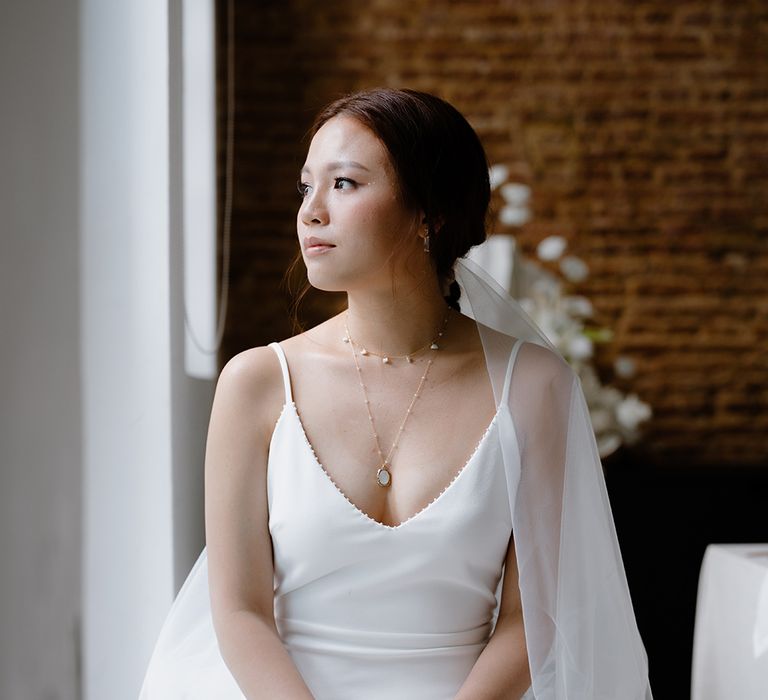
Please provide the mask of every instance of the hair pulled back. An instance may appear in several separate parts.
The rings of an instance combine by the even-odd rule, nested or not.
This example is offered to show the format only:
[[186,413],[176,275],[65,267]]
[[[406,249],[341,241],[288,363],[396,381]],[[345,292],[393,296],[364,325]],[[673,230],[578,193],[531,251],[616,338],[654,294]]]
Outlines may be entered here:
[[447,102],[433,95],[409,89],[375,88],[346,95],[326,106],[317,116],[310,130],[311,137],[331,118],[342,115],[354,118],[371,130],[386,147],[396,174],[401,196],[405,205],[424,211],[430,237],[430,251],[440,282],[451,284],[445,300],[459,311],[460,286],[453,279],[453,267],[457,259],[466,255],[470,248],[483,242],[486,237],[486,223],[490,198],[490,188],[487,157],[478,136],[460,112]]

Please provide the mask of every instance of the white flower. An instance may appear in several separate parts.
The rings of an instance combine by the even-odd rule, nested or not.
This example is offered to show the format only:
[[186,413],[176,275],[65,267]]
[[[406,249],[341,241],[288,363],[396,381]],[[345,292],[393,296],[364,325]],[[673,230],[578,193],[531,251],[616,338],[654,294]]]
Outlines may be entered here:
[[507,180],[509,173],[507,166],[501,164],[497,164],[490,167],[489,172],[489,177],[491,190],[494,190]]
[[565,305],[568,312],[576,316],[588,318],[592,316],[594,311],[592,304],[589,299],[583,296],[569,296],[564,298]]
[[[651,416],[651,407],[633,394],[627,396],[614,386],[603,385],[593,365],[594,344],[612,340],[613,332],[610,328],[584,329],[584,320],[594,317],[594,307],[588,297],[564,294],[564,282],[579,283],[589,276],[589,267],[582,258],[565,254],[568,242],[563,236],[550,235],[538,243],[536,254],[541,261],[558,263],[560,275],[531,260],[520,259],[520,270],[515,282],[515,295],[522,309],[552,345],[572,365],[578,376],[587,404],[599,454],[602,459],[617,450],[623,443],[632,444],[641,437],[637,426]],[[527,185],[509,181],[509,168],[499,163],[489,168],[491,190],[499,190],[503,203],[499,215],[500,223],[512,227],[524,226],[533,216],[528,207],[532,192]],[[628,356],[619,356],[614,363],[615,376],[630,377],[636,374],[635,362]]]
[[561,256],[567,245],[566,241],[562,236],[553,235],[545,238],[538,244],[536,253],[539,259],[546,261],[555,260]]
[[620,436],[615,433],[608,433],[604,435],[596,436],[598,448],[599,457],[604,458],[613,453],[620,446],[622,441]]
[[615,387],[607,385],[602,388],[602,399],[606,405],[611,406],[616,410],[621,401],[624,400],[624,396],[620,390]]
[[617,419],[620,425],[630,431],[635,430],[640,423],[648,419],[651,415],[651,411],[649,405],[639,400],[636,394],[630,394],[619,403],[616,408],[616,413]]
[[614,370],[616,374],[622,377],[627,378],[634,376],[636,370],[636,366],[634,360],[626,356],[618,356],[614,363]]
[[579,376],[583,391],[590,407],[595,406],[600,403],[599,397],[602,387],[593,367],[588,364],[583,364],[579,370]]
[[505,205],[500,212],[499,219],[503,224],[511,226],[521,226],[529,221],[531,217],[530,212],[527,207],[509,205]]
[[575,360],[584,360],[593,356],[593,342],[586,336],[579,334],[570,339],[568,343],[568,354]]
[[614,423],[611,412],[603,408],[595,408],[590,413],[591,422],[594,430],[597,433],[602,433],[610,429]]
[[572,282],[582,282],[588,275],[589,271],[588,267],[584,261],[574,256],[565,256],[560,262],[560,268],[566,278]]
[[529,186],[519,183],[508,183],[501,186],[500,192],[502,196],[507,203],[513,206],[523,207],[526,206],[530,198],[531,191]]
[[554,305],[555,301],[560,295],[561,285],[556,277],[544,274],[541,274],[530,283],[530,289],[533,295],[546,299],[548,304]]

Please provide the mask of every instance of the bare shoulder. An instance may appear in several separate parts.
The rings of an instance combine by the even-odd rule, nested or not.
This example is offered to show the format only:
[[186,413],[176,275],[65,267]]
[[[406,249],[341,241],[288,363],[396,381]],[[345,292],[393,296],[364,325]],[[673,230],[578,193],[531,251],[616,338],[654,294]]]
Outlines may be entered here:
[[236,412],[241,416],[248,416],[252,426],[266,430],[277,421],[284,402],[284,388],[280,364],[276,352],[268,346],[258,346],[241,352],[231,358],[222,369],[217,382],[215,401],[224,404],[228,411]]
[[279,361],[274,350],[267,346],[259,346],[242,351],[231,358],[225,365],[220,374],[220,380],[237,381],[244,390],[251,390],[258,389],[266,383],[275,382],[281,376]]
[[537,382],[552,383],[570,382],[573,376],[573,369],[560,355],[547,347],[526,340],[520,347],[517,362],[521,372]]
[[[531,341],[523,340],[518,351],[515,361],[515,374],[519,377],[524,374],[529,380],[542,381],[551,381],[556,380],[567,381],[569,373],[573,371],[570,365],[556,352],[544,346]],[[482,342],[487,345],[493,356],[499,358],[506,357],[512,350],[519,339],[515,337],[478,322],[482,337]]]

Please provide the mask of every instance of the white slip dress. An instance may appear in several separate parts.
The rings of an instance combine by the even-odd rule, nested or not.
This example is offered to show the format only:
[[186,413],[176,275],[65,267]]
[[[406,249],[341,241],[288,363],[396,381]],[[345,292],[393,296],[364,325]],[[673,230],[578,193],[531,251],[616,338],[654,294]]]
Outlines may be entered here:
[[[512,514],[497,429],[499,415],[509,402],[506,395],[471,456],[445,489],[426,506],[396,527],[380,523],[357,508],[341,491],[317,459],[293,401],[288,365],[280,344],[269,343],[279,358],[285,386],[285,402],[271,438],[267,468],[269,527],[273,549],[275,622],[281,639],[316,700],[448,700],[455,697],[489,639],[498,609],[504,561],[512,531]],[[241,700],[245,698],[221,658],[212,624],[208,588],[205,548],[181,589],[164,624],[148,669],[140,700],[222,699]],[[508,378],[522,341],[518,339],[509,357]]]

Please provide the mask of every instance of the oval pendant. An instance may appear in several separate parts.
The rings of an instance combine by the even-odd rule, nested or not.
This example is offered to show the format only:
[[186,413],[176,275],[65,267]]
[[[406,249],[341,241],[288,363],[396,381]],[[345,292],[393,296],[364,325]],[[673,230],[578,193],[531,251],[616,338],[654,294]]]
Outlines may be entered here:
[[380,486],[385,487],[389,486],[391,482],[391,474],[385,465],[378,469],[376,478],[377,482]]

